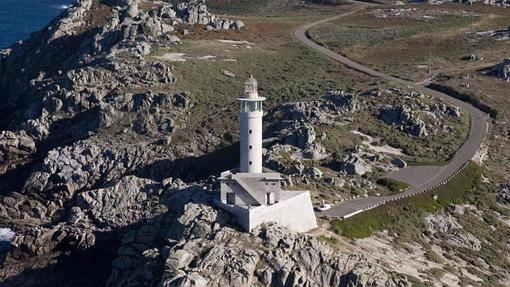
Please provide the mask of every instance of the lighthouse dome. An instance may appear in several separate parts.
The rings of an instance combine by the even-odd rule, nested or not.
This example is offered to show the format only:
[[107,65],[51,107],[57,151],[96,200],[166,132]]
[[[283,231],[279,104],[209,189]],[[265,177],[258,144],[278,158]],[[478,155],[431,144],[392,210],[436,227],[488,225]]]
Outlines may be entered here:
[[251,99],[257,99],[258,97],[258,83],[256,79],[251,75],[249,79],[247,81],[246,79],[245,85],[244,98]]

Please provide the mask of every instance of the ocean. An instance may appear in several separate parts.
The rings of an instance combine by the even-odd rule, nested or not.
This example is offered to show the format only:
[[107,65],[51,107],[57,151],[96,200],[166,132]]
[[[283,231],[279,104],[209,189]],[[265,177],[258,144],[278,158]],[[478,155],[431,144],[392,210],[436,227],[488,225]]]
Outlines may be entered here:
[[11,229],[7,228],[0,228],[0,266],[1,266],[5,259],[5,257],[8,251],[9,251],[10,245],[11,240],[14,238],[15,234]]
[[19,40],[23,40],[29,37],[31,33],[39,30],[44,27],[56,16],[63,12],[64,9],[74,2],[74,0],[0,0],[0,48],[6,48]]

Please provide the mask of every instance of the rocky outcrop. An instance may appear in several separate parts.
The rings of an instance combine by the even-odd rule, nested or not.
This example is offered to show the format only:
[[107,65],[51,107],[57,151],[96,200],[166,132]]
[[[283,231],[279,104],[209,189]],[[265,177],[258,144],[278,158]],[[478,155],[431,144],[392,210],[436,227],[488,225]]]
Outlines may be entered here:
[[87,14],[90,10],[93,4],[93,0],[80,0],[73,6],[66,11],[65,16],[58,20],[56,22],[50,29],[51,36],[48,40],[48,42],[54,41],[61,38],[76,35],[81,27],[86,25],[85,20]]
[[492,30],[488,31],[478,32],[477,35],[487,37],[492,37],[498,39],[496,40],[504,41],[510,39],[510,27],[507,28],[509,29],[497,30]]
[[283,130],[279,133],[285,138],[285,144],[292,145],[301,148],[306,148],[312,145],[316,139],[316,135],[315,128],[310,124],[293,124],[285,130]]
[[7,131],[5,132],[0,132],[0,174],[5,172],[6,170],[11,169],[26,162],[36,151],[36,145],[33,139],[22,132],[18,134],[11,132]]
[[325,158],[329,155],[328,154],[325,147],[321,144],[317,142],[315,142],[308,146],[303,152],[303,157],[307,159],[316,160],[320,160]]
[[183,2],[177,5],[177,13],[184,22],[188,24],[198,24],[205,25],[207,30],[236,29],[241,29],[245,27],[244,23],[240,20],[232,20],[216,16],[208,12],[205,0],[192,0],[187,2]]
[[[37,282],[37,275],[57,284],[39,284],[52,286],[66,283],[82,286],[66,278],[87,277],[83,271],[99,265],[102,271],[86,280],[89,286],[100,286],[108,269],[103,264],[111,265],[108,286],[356,286],[410,286],[406,280],[388,272],[380,265],[365,258],[362,254],[342,252],[309,235],[298,235],[276,225],[263,226],[251,234],[242,233],[232,216],[212,206],[211,199],[216,181],[196,171],[198,164],[215,163],[215,154],[204,154],[220,147],[223,143],[218,134],[187,129],[194,96],[179,90],[174,85],[179,71],[167,63],[148,56],[157,49],[170,47],[179,43],[178,32],[189,25],[199,24],[193,29],[243,29],[244,23],[211,15],[202,1],[191,1],[175,6],[163,1],[109,0],[99,1],[81,0],[43,31],[26,41],[0,53],[0,98],[5,105],[0,106],[0,128],[12,130],[0,133],[0,173],[4,179],[0,201],[0,218],[16,231],[0,278],[6,282],[15,277],[22,282]],[[342,92],[330,92],[317,101],[285,105],[280,111],[282,123],[272,131],[278,144],[268,148],[265,159],[292,174],[285,177],[285,184],[304,184],[315,181],[335,186],[371,190],[370,181],[361,178],[362,184],[341,178],[348,169],[360,175],[381,160],[377,156],[357,151],[345,158],[346,169],[335,175],[304,163],[308,159],[319,161],[328,155],[322,143],[326,136],[318,131],[314,124],[331,122],[360,111],[359,96]],[[476,242],[463,232],[453,241],[460,246],[476,247]],[[374,90],[362,96],[378,97],[380,93]],[[188,136],[186,144],[175,142]],[[439,107],[438,113],[451,113]],[[72,257],[76,265],[67,263]]]
[[143,179],[132,176],[128,176],[121,179],[110,186],[103,188],[84,192],[79,194],[76,200],[78,209],[73,210],[74,221],[82,220],[84,212],[97,226],[112,228],[124,227],[159,213],[156,209],[165,210],[164,206],[160,206],[156,199],[163,189],[160,183],[157,183],[147,179]]
[[499,188],[499,189],[496,193],[496,197],[501,203],[510,204],[510,182],[507,183]]
[[[508,0],[482,0],[484,1],[478,1],[483,3],[483,4],[495,6],[500,7],[510,7],[510,1]],[[469,2],[468,0],[467,2]]]
[[[324,146],[318,140],[323,139],[326,135],[323,133],[318,135],[314,125],[321,124],[330,124],[338,117],[346,113],[351,113],[359,111],[359,102],[357,96],[340,91],[329,91],[323,96],[321,100],[305,102],[287,103],[280,106],[270,113],[275,117],[273,121],[278,123],[273,128],[271,132],[272,136],[280,140],[282,144],[294,146],[299,149],[300,157],[313,160],[320,160],[325,158],[328,154]],[[274,161],[269,165],[282,167],[273,160],[276,157],[269,155],[269,162]],[[269,153],[275,152],[270,149]]]
[[[52,127],[56,122],[71,119],[100,108],[103,115],[107,114],[112,110],[106,98],[118,100],[120,88],[132,89],[141,85],[167,84],[173,82],[172,67],[160,62],[147,62],[142,56],[149,54],[153,45],[167,45],[180,42],[174,31],[176,26],[184,22],[171,4],[163,2],[155,5],[149,10],[138,8],[138,1],[106,1],[100,4],[90,0],[80,0],[44,31],[38,34],[24,44],[2,52],[1,95],[6,111],[13,108],[20,111],[21,117],[13,117],[9,112],[3,121],[18,130],[23,131],[36,142],[44,140],[50,135]],[[191,1],[181,4],[194,11],[194,7],[200,6],[200,11],[206,9],[203,1]],[[117,56],[137,57],[136,61],[130,62]],[[37,59],[30,53],[30,49],[37,49]],[[234,28],[242,24],[228,19]],[[21,67],[22,63],[35,63],[27,67]],[[20,101],[24,97],[30,97],[32,101]],[[78,134],[77,138],[85,138],[84,134]],[[85,134],[94,127],[87,127]],[[208,17],[215,17],[207,13]]]
[[309,236],[292,233],[284,228],[274,225],[262,226],[250,234],[238,232],[234,227],[232,218],[227,213],[211,208],[203,195],[194,194],[190,203],[182,205],[182,213],[171,215],[153,225],[145,225],[125,236],[119,251],[119,256],[114,261],[112,274],[109,280],[109,286],[134,286],[142,282],[147,286],[253,286],[257,285],[272,286],[328,286],[332,285],[361,286],[409,286],[405,280],[388,274],[380,266],[369,263],[362,255],[337,253],[330,247]]
[[55,249],[66,250],[86,250],[93,247],[95,245],[96,237],[90,229],[67,225],[62,223],[49,228],[43,227],[39,227],[31,228],[16,236],[11,243],[10,258],[20,259],[35,256],[41,256],[57,250]]
[[450,231],[462,228],[462,227],[458,222],[455,217],[443,215],[428,215],[425,219],[426,226],[427,230],[430,234],[433,234],[437,232],[444,233],[446,233]]
[[480,251],[482,248],[482,244],[480,240],[470,233],[464,232],[457,232],[454,234],[450,235],[447,241],[450,244],[457,247],[469,249],[475,251]]
[[493,67],[492,72],[492,74],[496,77],[501,78],[507,81],[508,82],[510,82],[510,58],[508,59],[506,59],[501,63]]
[[428,132],[426,128],[426,124],[414,113],[412,111],[410,107],[405,105],[400,106],[387,106],[383,107],[379,117],[383,121],[387,124],[392,126],[409,134],[416,137],[424,137],[428,135]]
[[368,163],[363,157],[361,153],[357,150],[350,153],[346,154],[339,164],[339,171],[344,172],[350,175],[357,175],[361,176],[372,171],[372,165]]
[[463,226],[459,224],[457,219],[455,217],[443,214],[437,214],[435,215],[429,215],[425,218],[426,226],[428,234],[434,236],[436,241],[443,241],[443,240],[449,244],[457,247],[470,249],[476,251],[481,251],[481,241],[470,233],[462,230]]
[[[77,192],[89,189],[95,186],[107,184],[129,173],[134,172],[137,168],[153,161],[155,155],[153,150],[142,150],[137,146],[126,145],[122,147],[112,144],[100,146],[92,142],[79,142],[69,147],[56,149],[49,152],[45,160],[29,177],[20,191],[0,198],[0,215],[11,220],[29,219],[34,222],[45,223],[49,222],[57,213],[62,211],[73,199]],[[104,195],[104,193],[96,193],[97,196]]]
[[434,4],[440,4],[454,2],[469,4],[476,2],[486,5],[489,5],[497,7],[510,7],[510,3],[509,0],[428,0],[429,3]]
[[334,119],[344,113],[359,111],[359,101],[357,96],[341,91],[327,91],[321,100],[304,102],[290,103],[285,104],[278,108],[275,112],[280,114],[283,120],[288,121],[308,122],[313,124],[324,123],[329,123]]
[[449,105],[439,100],[431,98],[423,94],[400,88],[395,88],[391,87],[384,91],[385,94],[392,95],[387,104],[378,104],[377,109],[373,109],[373,114],[386,124],[413,137],[420,138],[426,137],[430,135],[438,135],[444,133],[450,133],[455,131],[456,122],[462,117],[462,113],[459,107]]

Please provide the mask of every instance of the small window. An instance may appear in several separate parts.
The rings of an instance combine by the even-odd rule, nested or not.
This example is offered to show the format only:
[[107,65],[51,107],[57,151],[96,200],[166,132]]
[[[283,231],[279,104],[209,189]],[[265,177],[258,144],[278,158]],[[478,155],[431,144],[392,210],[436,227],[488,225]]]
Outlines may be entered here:
[[275,186],[277,184],[274,183],[271,185]]
[[270,184],[266,182],[266,184],[265,182],[266,186]]
[[252,165],[252,161],[249,161],[249,165]]
[[272,203],[272,193],[266,193],[266,203],[267,205],[271,205]]
[[249,149],[252,150],[252,146],[250,144]]
[[252,130],[249,130],[249,134],[252,134]]
[[235,203],[235,194],[231,192],[227,193],[226,196],[227,204],[232,205],[236,204]]

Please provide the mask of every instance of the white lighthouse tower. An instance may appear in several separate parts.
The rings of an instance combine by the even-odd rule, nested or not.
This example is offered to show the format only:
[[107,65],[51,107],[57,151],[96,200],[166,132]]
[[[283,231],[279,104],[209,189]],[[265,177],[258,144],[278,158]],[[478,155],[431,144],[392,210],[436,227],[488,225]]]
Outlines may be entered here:
[[281,186],[282,177],[279,173],[263,168],[262,161],[262,148],[263,118],[262,102],[266,99],[258,95],[258,85],[256,80],[251,76],[245,83],[244,93],[238,99],[240,103],[240,163],[239,168],[223,172],[220,178],[220,196],[215,201],[218,206],[228,211],[236,218],[239,225],[249,232],[261,224],[272,222],[277,223],[297,232],[305,232],[317,227],[316,219],[314,214],[309,191],[282,191]]
[[251,76],[245,83],[245,87],[244,94],[238,99],[240,102],[240,172],[247,173],[262,173],[262,139],[263,115],[262,102],[266,99],[258,95],[258,82]]

